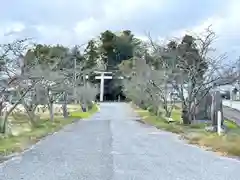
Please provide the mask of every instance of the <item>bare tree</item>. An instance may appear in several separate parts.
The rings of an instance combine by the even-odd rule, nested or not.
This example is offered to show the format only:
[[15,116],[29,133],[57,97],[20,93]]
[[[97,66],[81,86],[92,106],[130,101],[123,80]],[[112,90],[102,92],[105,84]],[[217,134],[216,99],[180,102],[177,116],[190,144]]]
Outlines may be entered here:
[[79,101],[80,101],[83,108],[86,109],[90,106],[95,99],[98,92],[98,89],[93,85],[89,83],[86,83],[86,84],[82,86],[78,86],[76,90],[77,94],[76,92],[76,96],[75,98]]
[[212,44],[216,37],[215,33],[208,27],[205,32],[201,37],[197,37],[185,36],[181,44],[179,44],[177,48],[168,52],[170,56],[172,55],[176,60],[176,66],[171,69],[173,69],[170,81],[173,87],[178,93],[178,95],[182,102],[183,112],[183,122],[186,124],[190,124],[195,118],[195,114],[196,108],[204,97],[215,88],[224,85],[231,84],[236,81],[237,77],[236,68],[235,70],[236,64],[234,63],[227,66],[223,63],[226,59],[226,56],[214,56],[215,49],[212,48]]
[[38,123],[36,118],[36,114],[35,114],[37,107],[41,104],[45,104],[45,102],[44,102],[46,98],[44,96],[42,92],[45,90],[41,87],[41,80],[37,81],[39,82],[35,82],[34,81],[35,85],[27,94],[25,98],[23,98],[22,103],[23,106],[29,118],[30,124],[34,127],[36,127]]
[[[141,96],[136,97],[138,98],[141,97],[142,100],[142,104],[146,104],[146,103],[151,106],[152,111],[159,115],[162,109],[165,111],[165,116],[169,118],[173,109],[174,102],[170,95],[172,91],[169,87],[169,83],[168,83],[170,71],[165,67],[160,68],[156,68],[151,64],[147,64],[147,62],[145,58],[134,58],[134,67],[130,71],[126,68],[121,70],[126,74],[126,72],[130,72],[128,75],[130,77],[130,81],[134,86],[135,92],[137,88],[145,95]],[[161,53],[160,55],[158,51],[158,55],[157,57],[155,53],[152,57],[154,58],[154,56],[157,58],[161,57]],[[125,84],[125,89],[127,89],[131,86]],[[142,98],[145,97],[144,101]],[[129,79],[128,81],[127,79],[128,83],[129,85]],[[138,84],[135,83],[138,82]],[[133,90],[132,88],[131,91]]]
[[182,103],[183,124],[190,124],[195,118],[197,106],[205,96],[216,88],[223,85],[230,84],[236,81],[238,77],[236,62],[227,65],[223,62],[226,60],[226,55],[216,56],[215,50],[212,46],[216,36],[209,26],[204,33],[198,36],[185,35],[181,40],[172,40],[167,44],[162,45],[154,42],[149,35],[148,47],[143,54],[142,58],[133,58],[132,60],[124,62],[120,67],[121,70],[126,77],[129,77],[124,84],[127,95],[134,99],[136,103],[141,104],[139,101],[149,106],[149,102],[156,109],[153,111],[158,112],[160,105],[165,111],[165,116],[170,117],[175,102],[171,95],[176,94]]
[[21,69],[19,65],[19,55],[25,51],[27,47],[26,44],[26,40],[18,40],[11,43],[7,44],[1,46],[2,55],[1,56],[1,60],[5,62],[3,64],[2,62],[1,71],[3,77],[4,75],[5,79],[5,83],[1,83],[1,112],[3,107],[3,102],[7,101],[8,95],[7,96],[7,91],[11,88],[13,91],[18,92],[18,98],[14,103],[13,105],[5,107],[5,112],[3,117],[1,113],[1,117],[1,133],[5,133],[7,121],[9,116],[13,111],[21,102],[29,91],[34,87],[35,83],[29,83],[28,78],[29,80],[29,76],[22,75],[21,73]]

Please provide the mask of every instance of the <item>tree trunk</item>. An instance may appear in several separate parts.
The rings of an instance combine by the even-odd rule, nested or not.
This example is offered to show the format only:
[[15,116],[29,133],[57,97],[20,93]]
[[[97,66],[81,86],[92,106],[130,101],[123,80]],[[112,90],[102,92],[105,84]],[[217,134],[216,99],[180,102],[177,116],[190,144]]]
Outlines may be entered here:
[[54,113],[53,108],[53,104],[51,101],[48,105],[49,114],[50,116],[50,120],[53,121],[54,119]]
[[81,105],[82,111],[85,112],[87,111],[87,109],[85,101],[83,101]]
[[192,116],[190,112],[189,113],[189,108],[185,107],[183,107],[182,112],[182,116],[183,124],[187,125],[191,124]]
[[30,123],[32,127],[36,127],[37,125],[35,113],[36,108],[35,108],[31,110],[26,110],[27,113],[29,118]]
[[0,131],[1,133],[5,133],[6,132],[6,128],[8,117],[17,106],[23,99],[25,96],[33,86],[29,86],[25,91],[20,97],[16,103],[11,107],[9,111],[6,112],[4,118],[2,118],[0,126]]
[[62,105],[63,113],[63,117],[66,118],[68,117],[67,106],[67,94],[65,91],[64,96],[64,104]]
[[197,122],[196,121],[196,104],[194,103],[193,102],[190,113],[191,115],[191,123]]
[[161,114],[161,106],[158,106],[157,112],[157,116],[159,116],[160,118]]
[[170,118],[171,117],[172,109],[171,107],[168,107],[167,101],[165,101],[163,107],[165,111],[165,117]]
[[3,102],[0,102],[0,116],[2,116],[3,104]]
[[9,116],[15,108],[16,107],[12,107],[9,111],[5,111],[3,116],[1,120],[0,131],[2,134],[5,134],[7,129],[7,121]]
[[3,111],[3,116],[1,116],[1,120],[0,124],[1,122],[0,127],[0,132],[3,134],[5,134],[6,130],[6,124],[8,117],[6,110],[4,113]]
[[63,111],[63,117],[66,118],[68,117],[67,106],[65,103],[62,105]]
[[1,133],[4,134],[6,133],[7,127],[6,129],[7,125],[7,122],[9,115],[6,111],[6,115],[5,113],[1,126]]
[[10,109],[10,110],[5,112],[4,117],[4,119],[3,117],[1,123],[0,127],[0,131],[1,133],[5,133],[6,132],[6,128],[7,122],[9,116],[12,112],[22,100],[22,99],[25,95],[26,94],[25,92],[24,96],[21,97]]
[[26,111],[29,118],[30,123],[32,127],[36,127],[37,125],[37,123],[35,119],[35,111],[38,105],[39,104],[34,104],[28,105],[23,101],[22,103]]
[[168,118],[172,117],[171,116],[171,112],[167,110],[165,112],[165,116]]
[[[2,103],[0,103],[0,124],[1,124],[1,122],[3,121],[3,106]],[[0,125],[0,126],[2,126]]]

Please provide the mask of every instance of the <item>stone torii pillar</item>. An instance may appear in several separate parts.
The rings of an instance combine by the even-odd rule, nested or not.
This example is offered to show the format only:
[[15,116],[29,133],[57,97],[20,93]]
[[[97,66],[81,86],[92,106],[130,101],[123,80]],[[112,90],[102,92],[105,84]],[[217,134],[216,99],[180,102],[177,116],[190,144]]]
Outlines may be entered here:
[[[103,100],[104,94],[104,80],[107,79],[112,79],[112,73],[113,72],[100,72],[96,71],[95,73],[100,74],[100,76],[95,76],[95,79],[100,79],[100,102],[104,101]],[[110,76],[105,76],[105,74],[111,74]]]

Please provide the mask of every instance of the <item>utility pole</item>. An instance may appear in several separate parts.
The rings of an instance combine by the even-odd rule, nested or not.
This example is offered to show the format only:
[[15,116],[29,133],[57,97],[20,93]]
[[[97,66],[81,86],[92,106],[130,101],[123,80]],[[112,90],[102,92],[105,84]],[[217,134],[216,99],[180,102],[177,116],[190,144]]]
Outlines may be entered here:
[[73,79],[74,77],[73,86],[73,91],[74,103],[77,104],[76,95],[76,57],[74,57],[74,74]]
[[237,79],[238,89],[239,91],[239,85],[240,71],[240,58],[239,56],[238,65],[238,72],[237,76],[238,78]]
[[238,63],[237,72],[238,70],[237,75],[237,80],[235,86],[237,89],[236,96],[236,100],[239,100],[240,96],[239,98],[240,94],[240,91],[239,93],[240,89],[240,79],[239,81],[240,75],[240,56],[238,60]]

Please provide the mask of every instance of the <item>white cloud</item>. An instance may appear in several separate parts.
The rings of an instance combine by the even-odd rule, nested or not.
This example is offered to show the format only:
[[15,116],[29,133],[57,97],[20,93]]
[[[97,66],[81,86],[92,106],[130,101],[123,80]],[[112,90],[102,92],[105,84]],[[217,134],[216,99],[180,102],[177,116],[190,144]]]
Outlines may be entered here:
[[25,25],[23,23],[19,22],[9,22],[11,23],[6,23],[1,26],[0,27],[0,33],[5,36],[8,35],[15,33],[20,32],[25,29]]
[[[90,0],[82,2],[75,0],[55,0],[49,1],[45,0],[34,2],[27,0],[23,0],[18,4],[12,5],[11,2],[3,4],[4,10],[11,6],[11,11],[0,11],[0,31],[1,39],[9,40],[18,36],[26,36],[35,38],[37,41],[45,43],[61,43],[67,45],[80,44],[84,43],[89,39],[96,36],[101,32],[107,29],[118,31],[125,29],[131,29],[136,35],[142,39],[146,39],[144,32],[151,32],[152,37],[162,41],[165,37],[166,39],[185,34],[187,30],[190,32],[200,32],[210,24],[216,32],[219,37],[219,46],[227,46],[237,52],[240,52],[239,44],[240,36],[238,32],[240,31],[240,22],[238,18],[240,14],[239,8],[240,4],[239,0],[224,1],[226,0],[208,0],[194,1],[190,0],[180,1],[171,0],[167,1],[161,0],[98,0],[100,1]],[[8,37],[3,36],[7,33]]]
[[104,7],[104,13],[107,20],[108,18],[108,21],[119,20],[123,21],[121,20],[127,21],[131,16],[135,16],[136,14],[139,16],[144,15],[144,12],[147,10],[151,9],[152,11],[157,10],[154,8],[158,8],[159,11],[161,11],[161,6],[159,5],[163,4],[164,1],[162,0],[150,0],[152,1],[146,0],[123,0],[121,1],[117,0],[113,0],[107,2]]
[[[81,38],[85,40],[92,38],[98,34],[100,32],[98,32],[101,28],[102,25],[101,22],[98,21],[92,17],[89,18],[82,21],[77,22],[75,27],[73,28],[74,32],[75,34],[76,32],[76,36],[81,39]],[[85,38],[82,38],[83,37]]]
[[240,5],[240,1],[236,0],[233,0],[229,5],[225,7],[225,11],[224,14],[217,14],[211,17],[204,19],[196,26],[191,26],[176,30],[171,32],[163,37],[160,37],[160,40],[164,38],[169,39],[173,37],[181,37],[185,35],[186,33],[194,35],[203,33],[205,29],[211,25],[211,29],[216,33],[217,38],[215,44],[216,47],[220,49],[218,50],[222,52],[227,52],[231,58],[234,58],[240,55],[240,43],[239,45],[240,36],[239,31],[240,33],[240,23],[239,19],[240,13],[239,9]]
[[3,43],[4,42],[15,40],[13,39],[17,37],[15,36],[26,28],[26,27],[23,23],[19,22],[8,22],[10,23],[5,23],[0,26],[0,34],[1,34],[0,39]]
[[235,58],[239,56],[240,54],[240,47],[239,43],[240,39],[240,33],[239,35],[240,29],[240,23],[239,19],[240,13],[239,9],[240,5],[240,1],[236,0],[234,0],[226,7],[225,11],[226,11],[224,16],[218,16],[212,17],[208,19],[199,26],[193,28],[193,31],[197,32],[201,31],[205,28],[211,24],[212,24],[212,29],[216,32],[217,38],[215,45],[216,44],[217,48],[219,48],[219,51],[226,52],[227,52],[229,57],[231,58]]
[[64,41],[64,44],[70,46],[72,45],[74,41],[77,42],[77,37],[74,31],[70,29],[58,28],[60,27],[52,25],[54,26],[36,25],[35,28],[39,33],[40,35],[41,33],[41,38],[35,37],[34,38],[41,43],[58,44],[62,44]]
[[152,0],[150,4],[148,0],[131,0],[133,1],[125,0],[120,1],[116,0],[111,0],[113,1],[104,1],[106,2],[103,6],[103,11],[102,9],[103,16],[99,17],[101,18],[95,17],[90,17],[82,20],[76,23],[74,30],[78,37],[82,37],[84,36],[86,40],[88,39],[96,36],[101,32],[107,29],[109,29],[114,31],[118,31],[129,28],[125,24],[131,23],[135,23],[130,21],[134,16],[138,16],[141,15],[140,12],[144,12],[144,10],[151,10],[153,11],[158,6],[158,10],[162,10],[159,8],[163,1],[161,0]]

